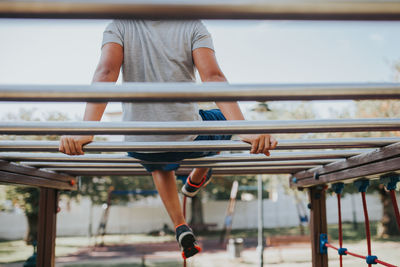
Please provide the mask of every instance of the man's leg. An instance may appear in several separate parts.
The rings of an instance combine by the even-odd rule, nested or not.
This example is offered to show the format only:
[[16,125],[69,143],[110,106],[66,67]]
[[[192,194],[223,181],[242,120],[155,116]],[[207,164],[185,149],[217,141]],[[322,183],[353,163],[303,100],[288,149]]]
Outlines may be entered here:
[[201,251],[201,247],[198,246],[196,239],[191,229],[186,224],[180,204],[176,184],[176,180],[174,171],[167,171],[157,170],[152,172],[154,182],[161,198],[168,213],[171,219],[175,226],[176,238],[181,248],[182,252],[182,257],[185,259],[193,256]]
[[168,171],[156,170],[152,172],[153,179],[159,194],[170,217],[175,227],[181,224],[185,224],[186,222],[183,216],[183,213],[181,208],[176,185],[176,179],[174,171]]
[[207,173],[209,170],[209,168],[195,168],[192,172],[191,174],[190,181],[195,184],[200,184],[202,182],[203,178]]

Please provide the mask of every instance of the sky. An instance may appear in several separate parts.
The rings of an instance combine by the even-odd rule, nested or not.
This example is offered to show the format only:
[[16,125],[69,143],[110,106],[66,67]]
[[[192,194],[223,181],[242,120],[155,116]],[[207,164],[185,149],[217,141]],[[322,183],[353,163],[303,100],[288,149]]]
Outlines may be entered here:
[[[203,21],[213,37],[218,62],[230,83],[328,83],[351,82],[392,82],[395,78],[393,64],[400,59],[400,22],[316,22],[294,21]],[[103,30],[110,21],[104,20],[21,20],[0,19],[0,84],[90,84],[99,57]],[[73,117],[82,117],[85,103],[67,104],[19,103],[0,103],[0,113],[14,112],[21,107],[27,108],[34,107],[44,111],[58,110],[69,114]],[[328,108],[339,110],[351,106],[351,101],[320,102],[313,102],[312,107],[317,110],[320,117],[329,117]],[[107,111],[120,111],[120,104],[110,104]],[[246,109],[249,105],[241,105]]]

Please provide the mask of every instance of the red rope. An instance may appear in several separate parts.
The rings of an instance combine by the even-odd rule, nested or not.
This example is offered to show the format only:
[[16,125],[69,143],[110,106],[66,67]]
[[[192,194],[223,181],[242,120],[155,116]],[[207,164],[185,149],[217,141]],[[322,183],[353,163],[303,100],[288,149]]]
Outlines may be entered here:
[[[345,252],[347,256],[348,255],[349,255],[360,258],[365,260],[366,257],[358,254],[347,251]],[[325,246],[333,249],[338,250],[338,248],[328,243],[326,243]]]
[[[366,198],[366,194],[365,192],[361,192],[363,206],[365,221],[365,230],[366,234],[367,242],[368,255],[371,255],[371,238],[369,220],[367,207]],[[367,266],[371,267],[371,263]]]
[[397,223],[400,231],[400,217],[399,210],[397,202],[395,190],[390,190],[390,193],[393,205],[394,210],[396,217]]
[[[366,192],[361,192],[363,206],[365,221],[365,227],[367,242],[368,255],[371,256],[371,239],[369,219],[366,200]],[[341,208],[341,194],[337,194],[338,212],[339,244],[339,248],[336,247],[328,243],[325,244],[325,247],[331,248],[338,251],[343,245],[342,223]],[[395,210],[397,222],[400,230],[400,217],[395,192],[394,190],[390,190],[391,198],[392,198],[393,206]],[[344,253],[348,255],[362,259],[366,260],[366,257],[355,253],[349,252],[347,249]],[[376,259],[375,262],[384,266],[391,267],[398,267],[398,266],[390,264],[380,260]],[[340,255],[340,267],[342,267],[342,255]],[[371,267],[371,264],[368,265]]]
[[[339,245],[341,249],[343,245],[342,227],[341,207],[341,194],[337,194],[338,210],[338,218],[339,236]],[[340,267],[343,267],[342,256],[343,255],[339,255],[340,257]]]
[[[367,257],[358,254],[347,251],[346,250],[345,254],[348,255],[363,259],[364,261],[366,258]],[[389,267],[398,267],[398,266],[390,264],[380,260],[376,259],[375,262],[382,265]],[[334,250],[338,250],[340,249],[328,243],[326,243],[325,246],[329,248],[336,249]]]
[[376,258],[375,262],[388,267],[399,267],[395,265],[394,265],[381,261],[377,259]]
[[347,251],[346,250],[346,254],[349,255],[360,258],[365,260],[366,258],[367,257],[358,254]]
[[338,248],[328,243],[325,243],[325,246],[333,249],[338,250]]
[[[183,198],[182,210],[184,219],[186,220],[186,202],[187,198],[185,195]],[[184,259],[183,263],[183,267],[186,267],[186,259]]]

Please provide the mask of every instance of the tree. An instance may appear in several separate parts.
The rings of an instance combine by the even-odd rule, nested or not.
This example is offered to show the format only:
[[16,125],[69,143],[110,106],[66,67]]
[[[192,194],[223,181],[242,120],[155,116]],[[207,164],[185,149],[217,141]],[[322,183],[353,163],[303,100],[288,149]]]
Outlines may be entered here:
[[[112,186],[117,190],[126,190],[139,188],[142,189],[154,189],[153,181],[147,177],[135,177],[135,180],[130,177],[81,177],[81,187],[79,192],[73,191],[63,191],[60,197],[68,199],[78,199],[82,196],[88,196],[94,204],[102,204],[106,202],[108,189]],[[28,245],[37,240],[37,232],[39,193],[39,189],[35,187],[19,186],[8,186],[6,190],[6,198],[10,200],[24,210],[28,223],[28,229],[25,239]],[[16,121],[66,121],[71,120],[66,114],[59,112],[46,113],[42,114],[35,109],[22,109],[15,113],[10,113],[3,117],[3,120]],[[0,140],[59,140],[59,136],[55,135],[50,135],[44,136],[42,135],[32,136],[2,135]],[[138,198],[141,196],[117,195],[112,198],[112,204],[121,204]],[[99,137],[95,137],[95,141],[100,140],[104,141],[106,139]]]
[[[7,198],[11,200],[24,210],[28,223],[28,230],[25,239],[28,245],[37,240],[38,206],[39,208],[39,189],[34,187],[20,186],[9,186],[6,191]],[[18,121],[35,121],[46,120],[51,121],[68,120],[67,116],[61,113],[43,114],[38,114],[37,109],[26,110],[28,109],[21,109],[17,114],[13,113],[7,114],[3,120]],[[58,136],[54,135],[44,136],[26,136],[9,135],[5,136],[0,136],[0,140],[58,140]]]
[[[400,101],[396,100],[382,100],[380,101],[358,101],[356,104],[357,110],[356,115],[360,118],[377,118],[381,117],[388,118],[400,118]],[[383,216],[378,228],[378,235],[383,238],[396,235],[400,235],[400,229],[397,228],[396,219],[389,192],[385,189],[383,185],[378,183],[373,183],[369,190],[371,192],[378,192],[380,197],[383,208]],[[363,137],[389,137],[400,136],[400,131],[394,131],[392,132],[373,132],[365,133]]]
[[39,189],[33,187],[15,186],[11,186],[6,190],[7,198],[11,200],[24,210],[25,215],[27,219],[28,225],[28,230],[25,237],[25,240],[28,245],[32,243],[37,240],[37,226],[38,222],[39,200]]
[[[354,102],[354,111],[352,112],[348,109],[338,112],[330,111],[331,117],[342,118],[396,118],[400,117],[400,101],[396,100],[373,100],[369,101],[358,101]],[[263,103],[259,104],[254,110],[257,114],[258,118],[263,117],[269,119],[314,119],[316,115],[310,103],[303,102],[299,104],[293,103],[288,107],[277,104],[266,110]],[[396,224],[396,220],[389,194],[378,181],[372,181],[367,193],[378,193],[382,202],[383,212],[383,216],[378,228],[378,234],[381,238],[400,234],[399,230]],[[342,133],[338,132],[328,133],[313,133],[300,135],[303,138],[334,138],[357,137],[389,137],[400,136],[400,131],[394,131],[392,132],[354,132]],[[279,135],[279,139],[288,138],[298,138],[299,134],[287,134],[283,135]],[[345,186],[345,192],[350,193],[355,193],[355,189],[351,186]],[[396,70],[400,72],[400,62]]]
[[[127,176],[112,176],[92,177],[88,177],[82,176],[80,184],[79,193],[78,191],[79,196],[89,197],[91,201],[94,205],[99,205],[103,204],[107,202],[109,188],[113,188],[113,190],[124,191],[134,190],[135,189],[150,190],[154,189],[154,185],[150,176],[135,176],[134,178]],[[148,196],[128,194],[120,194],[112,196],[111,203],[113,205],[121,205],[133,200]]]

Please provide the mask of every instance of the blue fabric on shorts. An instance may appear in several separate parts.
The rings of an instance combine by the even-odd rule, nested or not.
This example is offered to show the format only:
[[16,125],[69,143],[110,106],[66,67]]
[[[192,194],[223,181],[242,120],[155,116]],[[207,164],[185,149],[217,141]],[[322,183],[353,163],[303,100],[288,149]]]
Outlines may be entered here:
[[[136,158],[143,161],[154,162],[178,162],[184,159],[191,158],[195,158],[216,155],[216,152],[174,152],[152,153],[146,153],[128,152],[128,156]],[[227,120],[219,109],[213,109],[211,110],[200,110],[199,113],[203,121]],[[181,166],[177,163],[163,164],[162,163],[158,164],[141,163],[146,170],[150,172],[157,170],[161,170],[168,171],[177,170]],[[206,140],[230,140],[233,135],[200,135],[193,141]]]

